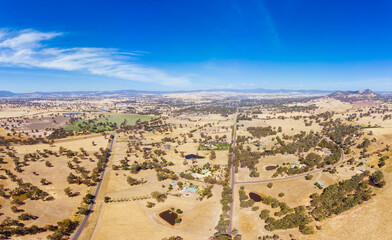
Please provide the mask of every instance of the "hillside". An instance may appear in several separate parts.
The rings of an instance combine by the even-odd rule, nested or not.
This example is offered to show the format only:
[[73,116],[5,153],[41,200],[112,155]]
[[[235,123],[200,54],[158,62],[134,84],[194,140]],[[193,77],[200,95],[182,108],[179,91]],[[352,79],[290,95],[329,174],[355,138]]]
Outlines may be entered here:
[[379,94],[367,89],[364,90],[354,91],[337,91],[328,95],[329,97],[340,100],[341,101],[351,102],[360,101],[368,101],[379,100],[384,99],[388,97],[388,95]]

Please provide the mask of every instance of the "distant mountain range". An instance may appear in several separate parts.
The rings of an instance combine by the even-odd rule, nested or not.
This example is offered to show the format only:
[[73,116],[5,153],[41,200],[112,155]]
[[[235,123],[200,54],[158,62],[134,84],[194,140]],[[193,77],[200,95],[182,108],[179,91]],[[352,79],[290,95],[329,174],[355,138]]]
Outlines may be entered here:
[[339,91],[317,90],[302,90],[280,89],[270,89],[258,88],[256,89],[213,89],[203,90],[181,91],[154,91],[132,90],[101,91],[74,91],[52,92],[44,92],[22,93],[15,93],[8,91],[0,91],[0,97],[29,98],[48,98],[65,97],[69,98],[76,97],[88,97],[111,96],[137,96],[149,94],[152,95],[158,95],[180,93],[214,92],[228,92],[250,94],[272,94],[285,93],[283,94],[298,93],[320,95],[327,95],[334,98],[344,99],[359,98],[366,98],[368,99],[378,97],[382,93],[375,93],[370,90],[352,91]]

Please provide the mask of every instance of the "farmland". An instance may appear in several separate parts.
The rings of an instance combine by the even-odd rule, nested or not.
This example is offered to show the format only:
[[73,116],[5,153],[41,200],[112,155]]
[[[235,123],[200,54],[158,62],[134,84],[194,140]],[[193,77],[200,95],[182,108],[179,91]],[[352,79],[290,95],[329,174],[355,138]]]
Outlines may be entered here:
[[[377,233],[361,221],[366,214],[377,220],[378,224],[389,219],[390,211],[385,202],[390,194],[392,170],[390,140],[392,133],[392,120],[388,117],[392,107],[388,101],[363,107],[327,97],[291,99],[260,100],[251,107],[231,98],[230,106],[216,106],[214,101],[202,98],[206,102],[199,104],[182,99],[184,106],[168,111],[167,101],[141,96],[136,113],[129,113],[127,103],[99,100],[95,101],[96,107],[89,101],[77,108],[59,109],[57,101],[55,111],[50,109],[50,101],[46,100],[44,108],[37,113],[2,119],[0,187],[2,237],[23,239],[59,239],[63,238],[92,239],[122,238],[135,239],[147,239],[159,240],[172,237],[180,239],[272,239],[329,239],[344,235],[348,237],[353,225],[360,226],[364,237],[390,235],[388,227]],[[331,102],[341,106],[332,112]],[[98,108],[110,109],[110,112],[95,112]]]

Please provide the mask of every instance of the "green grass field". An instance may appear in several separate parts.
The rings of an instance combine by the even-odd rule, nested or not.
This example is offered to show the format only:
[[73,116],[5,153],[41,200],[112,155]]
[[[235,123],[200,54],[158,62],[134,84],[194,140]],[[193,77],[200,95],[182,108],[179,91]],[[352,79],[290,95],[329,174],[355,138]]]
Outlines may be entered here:
[[120,126],[125,120],[127,125],[132,125],[138,120],[144,121],[148,121],[156,117],[151,116],[125,114],[115,113],[104,113],[105,117],[92,120],[84,120],[80,119],[66,126],[63,130],[70,131],[80,131],[87,130],[93,132],[98,132],[109,131],[114,129],[113,124]]
[[[229,143],[217,143],[213,145],[216,147],[214,150],[229,150],[231,146],[231,144]],[[198,149],[199,150],[211,150],[213,149],[209,146],[200,145]]]

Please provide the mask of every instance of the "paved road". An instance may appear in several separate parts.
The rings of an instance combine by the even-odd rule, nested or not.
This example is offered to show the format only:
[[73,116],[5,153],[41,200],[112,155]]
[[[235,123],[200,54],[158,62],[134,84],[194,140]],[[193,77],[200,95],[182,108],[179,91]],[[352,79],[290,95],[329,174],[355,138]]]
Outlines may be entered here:
[[[234,187],[235,183],[234,166],[233,161],[235,156],[234,152],[236,141],[237,120],[238,114],[238,110],[237,108],[235,121],[234,128],[234,132],[232,142],[232,147],[233,151],[231,157],[231,163],[232,161],[231,168],[231,184],[232,196],[233,198],[234,196]],[[234,197],[233,199],[233,201],[230,202],[229,221],[230,222],[226,233],[231,234],[232,228],[232,222],[233,208]]]
[[[96,200],[96,198],[89,206],[88,211],[76,232],[75,232],[71,238],[71,240],[77,240],[82,232],[91,213],[91,211],[93,207]],[[102,172],[94,194],[95,198],[97,197],[101,186],[106,168],[112,149],[113,143],[115,140],[115,132],[112,133],[113,137],[113,138],[110,145],[109,152],[109,156],[106,163],[105,162],[104,168]]]
[[342,164],[344,160],[344,153],[342,149],[341,151],[342,157],[340,162],[336,163],[336,164],[323,168],[314,170],[309,172],[299,174],[291,176],[274,179],[261,180],[251,181],[235,182],[235,184],[245,184],[260,183],[273,182],[285,180],[292,179],[305,176],[307,175],[321,172],[326,169],[336,167]]

